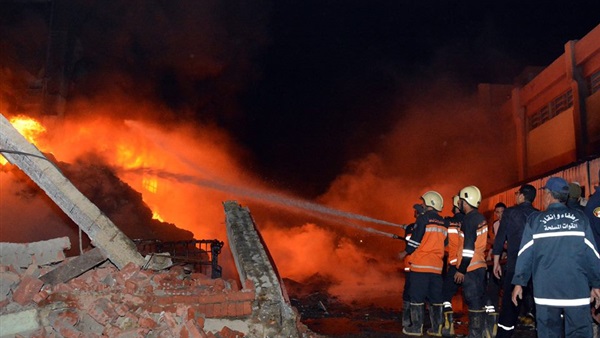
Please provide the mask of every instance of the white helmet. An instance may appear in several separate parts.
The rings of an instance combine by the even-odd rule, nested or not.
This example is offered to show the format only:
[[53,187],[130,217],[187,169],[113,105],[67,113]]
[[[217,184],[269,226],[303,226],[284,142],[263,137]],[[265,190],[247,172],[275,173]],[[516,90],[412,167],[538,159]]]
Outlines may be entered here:
[[467,186],[460,190],[459,195],[460,199],[464,200],[465,201],[471,206],[475,208],[478,208],[481,201],[481,193],[479,189],[475,186],[471,185],[473,186]]
[[459,208],[459,201],[460,199],[458,195],[454,195],[452,198],[453,204],[454,207]]
[[431,207],[437,211],[441,211],[443,207],[443,200],[442,196],[438,193],[434,191],[429,191],[425,193],[420,197],[423,199],[425,205]]

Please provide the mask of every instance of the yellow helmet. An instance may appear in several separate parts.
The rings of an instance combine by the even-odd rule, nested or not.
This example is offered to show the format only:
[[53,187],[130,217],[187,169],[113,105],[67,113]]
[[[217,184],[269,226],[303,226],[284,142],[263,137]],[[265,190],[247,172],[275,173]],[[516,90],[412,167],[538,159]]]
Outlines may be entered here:
[[423,199],[425,205],[431,207],[437,211],[441,211],[443,207],[443,200],[442,196],[438,193],[434,191],[429,191],[425,193],[420,197]]
[[478,208],[480,204],[481,200],[481,193],[479,189],[475,186],[471,185],[473,186],[467,186],[460,190],[459,195],[460,199],[464,200],[465,201],[471,206],[475,208]]

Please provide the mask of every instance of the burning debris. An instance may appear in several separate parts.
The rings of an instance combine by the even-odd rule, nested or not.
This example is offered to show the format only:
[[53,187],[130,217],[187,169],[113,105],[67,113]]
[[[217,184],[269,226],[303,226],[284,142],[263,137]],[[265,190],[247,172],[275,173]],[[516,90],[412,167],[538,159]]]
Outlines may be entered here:
[[[250,321],[244,331],[252,336],[265,335],[299,336],[299,322],[288,302],[284,290],[255,229],[254,224],[247,210],[241,208],[234,202],[225,203],[230,244],[233,252],[241,254],[235,256],[243,290],[233,280],[225,282],[221,279],[211,279],[201,274],[185,275],[187,270],[172,268],[169,273],[151,271],[145,268],[160,269],[148,255],[145,264],[134,243],[126,236],[93,204],[63,176],[62,172],[13,128],[2,115],[3,132],[0,142],[2,153],[13,163],[17,164],[90,238],[95,248],[54,269],[48,266],[39,264],[46,251],[34,250],[38,245],[2,243],[2,254],[9,265],[1,265],[2,301],[0,309],[6,315],[3,319],[27,324],[11,326],[3,335],[26,332],[30,336],[60,335],[65,336],[109,336],[134,335],[165,337],[194,336],[208,336],[203,324],[209,317],[246,317],[254,313],[254,321]],[[104,262],[116,265],[112,270],[90,269]],[[245,334],[227,329],[226,336],[237,337]],[[66,238],[62,243],[61,250],[71,246]],[[41,308],[33,311],[26,307],[33,303]],[[160,322],[165,322],[166,328],[159,327]],[[213,251],[220,251],[222,243]],[[30,257],[30,261],[19,256]]]
[[[103,159],[91,152],[78,158],[71,164],[57,161],[51,154],[42,154],[47,160],[47,167],[57,170],[65,176],[87,198],[95,205],[128,237],[142,240],[159,239],[163,241],[189,240],[193,238],[193,234],[189,231],[178,228],[175,225],[152,218],[152,212],[142,199],[141,195],[117,177]],[[74,243],[78,241],[77,225],[60,211],[56,210],[41,221],[50,225],[41,229],[33,231],[28,228],[40,226],[27,224],[27,218],[14,218],[10,215],[6,215],[8,223],[12,223],[14,230],[4,229],[2,233],[4,241],[23,242],[34,240],[42,240],[49,237],[66,236]],[[12,176],[12,186],[6,185],[14,194],[4,197],[5,206],[15,204],[15,208],[22,212],[35,211],[40,214],[36,201],[42,200],[46,207],[56,209],[54,204],[30,178],[15,166],[7,164],[3,166],[3,173]],[[89,246],[90,242],[86,235],[82,240],[81,246],[85,247]],[[77,247],[67,251],[67,255],[78,254]]]

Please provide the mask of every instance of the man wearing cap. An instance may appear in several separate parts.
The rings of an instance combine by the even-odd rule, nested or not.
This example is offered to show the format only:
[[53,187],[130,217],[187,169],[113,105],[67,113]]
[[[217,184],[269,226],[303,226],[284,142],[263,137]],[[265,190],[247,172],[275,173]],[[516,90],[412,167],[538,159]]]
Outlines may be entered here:
[[600,256],[596,248],[588,219],[582,211],[569,208],[565,205],[569,192],[568,182],[558,177],[551,177],[542,189],[543,204],[546,209],[540,212],[534,212],[528,219],[524,232],[516,264],[515,274],[511,282],[515,285],[512,294],[512,302],[517,305],[523,294],[523,286],[527,285],[528,279],[533,278],[533,289],[536,308],[536,328],[539,337],[587,337],[592,337],[592,322],[589,308],[590,296],[597,306],[600,305]]
[[502,269],[500,265],[500,258],[506,241],[507,255],[507,260],[505,274],[502,285],[503,292],[502,297],[502,305],[498,322],[498,333],[497,337],[511,337],[514,331],[517,321],[519,313],[519,307],[513,305],[511,301],[512,281],[515,271],[515,267],[523,233],[527,219],[533,212],[537,211],[532,204],[536,196],[536,191],[535,187],[529,184],[521,185],[519,190],[515,192],[516,205],[505,210],[499,226],[492,250],[494,263],[494,274],[499,280],[502,275]]
[[567,204],[568,207],[583,210],[584,208],[580,203],[582,192],[581,186],[580,186],[578,182],[572,182],[570,183],[569,184],[569,196],[566,204]]

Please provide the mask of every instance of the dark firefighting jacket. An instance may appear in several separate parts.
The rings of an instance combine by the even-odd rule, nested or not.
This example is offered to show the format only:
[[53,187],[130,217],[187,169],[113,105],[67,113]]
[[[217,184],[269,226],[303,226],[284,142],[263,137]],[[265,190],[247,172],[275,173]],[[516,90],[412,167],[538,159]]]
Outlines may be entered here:
[[447,234],[447,230],[444,224],[444,219],[434,210],[429,210],[417,217],[411,238],[407,240],[407,245],[406,250],[409,255],[407,257],[411,272],[424,272],[442,274],[445,242]]
[[517,260],[515,273],[512,284],[525,286],[533,276],[534,301],[538,305],[562,307],[569,306],[590,306],[590,288],[600,288],[600,256],[595,245],[592,232],[588,220],[580,210],[572,209],[560,203],[553,203],[545,211],[533,213],[529,218],[525,228]]
[[488,228],[486,218],[477,210],[473,210],[464,216],[461,234],[461,242],[459,248],[458,255],[457,270],[463,274],[481,268],[487,267],[485,256],[485,252],[487,243],[487,236]]
[[592,230],[594,234],[595,242],[598,248],[600,246],[600,187],[596,187],[595,193],[590,197],[584,209],[584,213],[588,216]]
[[538,211],[533,206],[531,202],[526,201],[504,210],[496,236],[493,247],[492,255],[501,255],[504,248],[505,240],[507,243],[507,269],[514,271],[518,253],[520,246],[523,233],[527,219],[533,212]]
[[[412,236],[413,228],[414,230],[415,223],[412,223],[401,227],[405,230],[405,239],[407,242],[407,244],[410,240]],[[407,259],[403,262],[405,263],[404,267],[404,271],[406,272],[410,272],[410,266]]]

